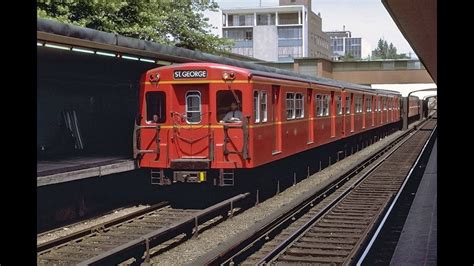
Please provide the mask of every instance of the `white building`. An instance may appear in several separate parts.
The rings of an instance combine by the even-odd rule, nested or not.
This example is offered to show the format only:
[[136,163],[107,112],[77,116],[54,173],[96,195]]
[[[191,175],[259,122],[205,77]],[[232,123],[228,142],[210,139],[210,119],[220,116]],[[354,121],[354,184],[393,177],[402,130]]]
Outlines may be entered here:
[[314,57],[330,59],[331,55],[328,36],[322,32],[322,21],[320,16],[311,11],[308,1],[302,0],[292,0],[290,1],[280,0],[280,6],[268,7],[236,8],[222,10],[221,21],[223,36],[233,40],[235,45],[231,48],[233,53],[244,55],[267,61],[293,61],[293,58],[302,57]]

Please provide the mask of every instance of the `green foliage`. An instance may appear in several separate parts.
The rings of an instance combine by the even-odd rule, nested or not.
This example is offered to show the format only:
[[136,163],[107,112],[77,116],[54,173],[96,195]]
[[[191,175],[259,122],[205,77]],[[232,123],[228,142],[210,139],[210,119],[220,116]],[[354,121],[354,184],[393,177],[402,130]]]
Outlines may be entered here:
[[340,57],[339,60],[344,61],[354,61],[355,59],[355,58],[350,52],[346,52],[345,55]]
[[409,59],[409,57],[404,54],[397,54],[397,49],[392,43],[388,44],[386,40],[380,39],[379,38],[378,44],[376,49],[372,51],[372,58],[375,59]]
[[37,2],[37,13],[38,17],[57,20],[61,22],[123,35],[168,45],[173,45],[189,49],[212,53],[220,53],[228,50],[233,41],[216,36],[210,33],[211,25],[201,12],[208,10],[216,11],[219,5],[213,0],[129,0],[125,1],[115,0],[104,1],[94,0],[49,0]]

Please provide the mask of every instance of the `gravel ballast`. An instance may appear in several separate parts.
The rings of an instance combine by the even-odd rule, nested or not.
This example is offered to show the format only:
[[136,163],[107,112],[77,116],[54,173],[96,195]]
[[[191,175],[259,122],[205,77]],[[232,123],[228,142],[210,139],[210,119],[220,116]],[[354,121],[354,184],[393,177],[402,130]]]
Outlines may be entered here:
[[375,153],[390,142],[404,133],[402,131],[398,131],[344,159],[303,180],[294,186],[288,188],[279,194],[249,209],[238,215],[219,224],[213,228],[199,234],[197,238],[191,239],[176,247],[152,258],[151,261],[154,265],[178,265],[189,264],[198,265],[204,263],[207,257],[211,254],[217,254],[250,235],[263,225],[278,217],[283,209],[290,209],[297,205],[312,193],[322,188],[334,180],[339,176],[355,166],[362,160]]

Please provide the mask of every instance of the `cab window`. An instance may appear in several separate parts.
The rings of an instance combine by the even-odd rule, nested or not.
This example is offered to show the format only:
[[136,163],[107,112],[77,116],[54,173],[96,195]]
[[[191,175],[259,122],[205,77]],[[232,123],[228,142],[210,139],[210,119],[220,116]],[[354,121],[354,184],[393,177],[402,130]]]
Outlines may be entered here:
[[216,116],[217,122],[221,122],[228,113],[232,112],[231,107],[232,103],[236,104],[237,106],[236,113],[237,111],[241,113],[242,109],[242,92],[238,90],[234,90],[233,92],[229,90],[221,90],[217,92],[216,99]]
[[196,91],[190,91],[186,93],[186,121],[191,124],[196,124],[201,122],[201,96],[200,92]]
[[155,122],[158,123],[164,123],[166,120],[166,97],[164,92],[147,92],[146,95],[146,122],[149,123]]

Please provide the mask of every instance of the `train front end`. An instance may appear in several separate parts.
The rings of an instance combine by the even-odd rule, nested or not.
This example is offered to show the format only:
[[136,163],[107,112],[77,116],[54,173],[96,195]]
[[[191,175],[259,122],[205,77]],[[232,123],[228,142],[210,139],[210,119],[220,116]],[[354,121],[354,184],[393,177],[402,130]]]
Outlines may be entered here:
[[141,168],[150,168],[152,184],[168,185],[176,182],[199,183],[210,182],[216,185],[229,186],[234,184],[234,170],[238,168],[246,168],[250,165],[249,146],[249,135],[248,124],[250,116],[250,106],[243,99],[250,98],[250,90],[246,89],[250,83],[250,75],[242,69],[215,64],[203,63],[188,63],[157,68],[149,71],[142,76],[140,87],[139,104],[139,109],[134,132],[134,156]]

